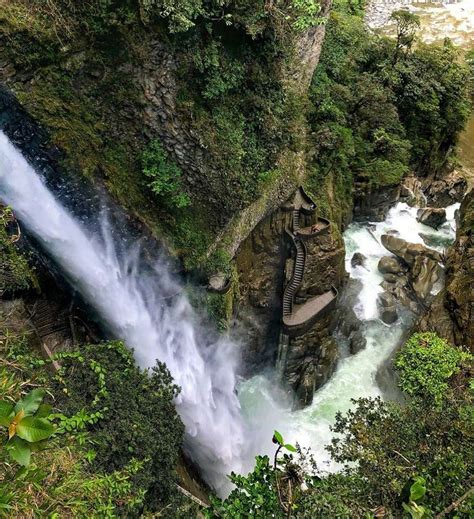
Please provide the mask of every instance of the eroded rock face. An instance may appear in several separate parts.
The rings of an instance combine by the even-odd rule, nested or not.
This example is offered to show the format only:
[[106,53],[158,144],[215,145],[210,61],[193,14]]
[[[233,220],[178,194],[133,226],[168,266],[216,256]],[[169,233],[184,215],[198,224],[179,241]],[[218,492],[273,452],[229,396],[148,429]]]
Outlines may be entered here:
[[421,181],[415,176],[412,175],[405,178],[401,184],[400,193],[400,200],[406,203],[410,206],[423,207],[426,205],[426,197],[423,192],[422,185]]
[[467,182],[463,175],[458,170],[454,170],[447,175],[446,175],[441,179],[426,179],[424,192],[426,196],[429,205],[435,207],[445,207],[454,203],[461,201],[467,189]]
[[430,293],[434,285],[438,280],[441,273],[441,269],[438,262],[426,256],[421,255],[416,257],[413,267],[410,273],[412,278],[412,286],[415,293],[418,298],[424,301]]
[[445,288],[437,295],[429,308],[419,321],[417,328],[422,331],[434,331],[439,335],[445,338],[453,344],[466,347],[474,351],[474,219],[474,190],[466,195],[461,205],[460,220],[455,244],[450,248],[447,254],[445,277]]
[[314,392],[325,384],[332,375],[336,367],[339,356],[338,346],[335,340],[331,337],[326,335],[322,340],[319,333],[324,329],[324,322],[322,327],[318,325],[305,335],[293,340],[288,361],[288,375],[287,382],[294,389],[297,400],[296,407],[303,407],[311,404]]
[[[379,263],[379,271],[384,274],[383,288],[392,295],[404,306],[418,313],[425,304],[430,302],[432,289],[441,276],[442,270],[439,264],[444,259],[440,253],[423,245],[410,243],[395,236],[385,234],[380,238],[385,248],[397,256],[397,258],[383,257]],[[385,317],[389,320],[394,318],[391,312],[387,312]],[[382,315],[383,322],[387,322]]]
[[442,224],[446,222],[446,212],[444,208],[425,207],[418,210],[417,215],[417,221],[423,224],[431,227],[437,230]]
[[371,189],[365,182],[358,182],[355,187],[354,202],[354,209],[353,213],[355,219],[367,219],[373,221],[384,221],[389,210],[399,199],[400,195],[400,185],[386,186],[376,189]]

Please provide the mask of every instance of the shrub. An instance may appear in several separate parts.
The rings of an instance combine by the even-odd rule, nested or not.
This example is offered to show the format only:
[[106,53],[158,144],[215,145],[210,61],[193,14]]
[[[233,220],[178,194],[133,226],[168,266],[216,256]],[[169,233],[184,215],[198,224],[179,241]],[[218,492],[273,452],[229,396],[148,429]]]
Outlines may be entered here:
[[159,141],[153,140],[142,154],[142,169],[145,176],[151,179],[149,186],[162,204],[169,208],[182,208],[190,205],[190,199],[188,195],[183,192],[181,182],[181,170],[176,164],[170,161],[167,154]]
[[416,396],[435,401],[435,405],[440,405],[447,395],[450,379],[459,372],[464,362],[473,357],[469,354],[449,345],[447,341],[439,337],[434,333],[415,333],[407,342],[396,357],[395,366],[399,374],[401,389],[410,396]]
[[183,438],[184,428],[174,406],[174,399],[179,392],[165,366],[160,363],[150,371],[144,371],[136,366],[131,352],[119,340],[107,343],[86,346],[81,349],[80,356],[82,360],[72,357],[61,360],[63,367],[62,379],[67,389],[59,403],[64,413],[68,415],[78,413],[85,407],[88,413],[100,412],[101,418],[87,428],[92,431],[95,445],[95,457],[92,464],[96,469],[110,472],[123,469],[134,459],[145,464],[145,469],[137,472],[132,481],[139,487],[147,490],[147,502],[152,509],[169,499],[175,491],[176,476],[175,471]]

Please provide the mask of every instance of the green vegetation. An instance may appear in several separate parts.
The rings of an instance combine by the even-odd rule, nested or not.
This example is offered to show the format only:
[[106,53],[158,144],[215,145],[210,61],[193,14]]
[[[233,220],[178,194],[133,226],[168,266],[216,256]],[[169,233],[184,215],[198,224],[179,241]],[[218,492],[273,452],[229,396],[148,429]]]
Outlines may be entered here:
[[446,340],[439,338],[435,333],[419,333],[412,336],[398,355],[395,364],[400,373],[400,386],[404,392],[413,397],[418,396],[432,401],[437,405],[441,404],[449,388],[448,381],[461,370],[464,363],[470,358],[469,354],[449,345]]
[[343,465],[343,471],[336,474],[321,473],[309,454],[299,450],[298,455],[293,455],[291,446],[286,454],[280,457],[284,444],[280,435],[275,439],[278,446],[273,466],[267,457],[257,457],[255,470],[246,477],[231,475],[237,487],[225,501],[215,500],[207,517],[233,518],[259,516],[263,517],[340,518],[409,517],[419,519],[427,519],[453,506],[451,517],[470,518],[474,507],[474,493],[472,489],[472,469],[474,462],[472,447],[474,432],[472,416],[473,402],[473,356],[456,349],[432,333],[414,334],[399,353],[395,365],[400,378],[400,388],[406,392],[408,399],[405,403],[384,402],[379,399],[359,399],[346,415],[338,414],[333,430],[337,434],[328,449],[333,459]]
[[33,287],[36,283],[35,277],[25,255],[20,253],[15,245],[20,238],[21,234],[18,226],[10,209],[6,207],[0,207],[0,295],[4,293],[12,293]]
[[142,155],[142,166],[144,175],[152,180],[149,185],[163,206],[167,206],[171,209],[175,208],[179,209],[188,206],[190,202],[189,196],[182,192],[181,179],[181,170],[176,164],[170,161],[167,154],[159,141],[152,141]]
[[[399,183],[405,173],[412,169],[421,175],[440,172],[445,168],[458,134],[464,126],[470,110],[467,92],[468,69],[460,63],[458,52],[448,40],[443,46],[413,45],[419,21],[415,16],[405,11],[393,13],[393,18],[397,25],[397,39],[392,39],[368,32],[358,11],[343,3],[338,3],[329,20],[321,57],[310,91],[311,109],[308,116],[313,133],[314,159],[308,187],[324,207],[337,205],[346,215],[350,208],[354,184],[365,186],[381,186]],[[331,189],[323,190],[322,201],[320,187],[329,178],[333,199],[323,199],[331,195]],[[329,214],[337,221],[341,221],[341,214]]]
[[58,373],[51,371],[50,364],[35,352],[33,337],[1,327],[0,333],[0,425],[9,429],[2,429],[4,447],[0,451],[0,516],[15,517],[137,517],[166,508],[172,510],[166,517],[189,513],[189,506],[175,497],[176,467],[183,434],[183,427],[175,411],[173,400],[177,390],[164,366],[159,365],[149,374],[136,367],[131,354],[120,341],[81,347],[80,352],[59,353],[55,357],[62,367]]

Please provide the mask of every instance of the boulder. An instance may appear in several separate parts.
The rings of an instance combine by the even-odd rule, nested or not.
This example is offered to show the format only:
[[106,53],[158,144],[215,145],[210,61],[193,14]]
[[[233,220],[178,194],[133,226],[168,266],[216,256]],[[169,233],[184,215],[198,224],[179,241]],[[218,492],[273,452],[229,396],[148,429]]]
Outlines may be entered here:
[[385,292],[379,295],[378,303],[380,307],[380,316],[383,322],[387,324],[392,324],[398,319],[398,315],[395,302],[393,295],[387,292]]
[[437,262],[442,262],[442,256],[439,252],[429,248],[421,244],[414,244],[400,238],[386,234],[383,234],[381,238],[382,245],[389,251],[404,261],[410,267],[414,266],[415,258],[420,255],[423,255]]
[[439,264],[435,261],[425,256],[417,256],[415,259],[411,274],[413,290],[418,298],[424,301],[429,295],[434,285],[439,278],[441,270]]
[[424,207],[426,204],[426,197],[423,192],[422,188],[422,184],[418,178],[414,176],[409,176],[404,179],[401,185],[400,194],[400,199],[407,203],[409,206]]
[[223,293],[227,292],[231,285],[230,281],[225,274],[221,273],[216,273],[218,274],[212,275],[209,279],[208,290],[214,292]]
[[351,259],[351,265],[353,268],[359,266],[364,266],[365,264],[366,259],[367,259],[365,255],[359,252],[355,252]]
[[384,256],[379,260],[378,267],[379,272],[383,274],[388,274],[386,273],[394,274],[398,274],[403,270],[398,259],[392,256]]
[[446,222],[446,212],[444,208],[425,207],[418,210],[417,215],[417,221],[423,224],[431,227],[436,229]]
[[350,339],[349,343],[349,347],[351,354],[355,354],[362,350],[366,347],[367,341],[363,334],[361,330],[359,330],[352,333]]
[[383,276],[385,281],[389,283],[396,283],[399,278],[398,277],[398,276],[392,273],[385,273]]

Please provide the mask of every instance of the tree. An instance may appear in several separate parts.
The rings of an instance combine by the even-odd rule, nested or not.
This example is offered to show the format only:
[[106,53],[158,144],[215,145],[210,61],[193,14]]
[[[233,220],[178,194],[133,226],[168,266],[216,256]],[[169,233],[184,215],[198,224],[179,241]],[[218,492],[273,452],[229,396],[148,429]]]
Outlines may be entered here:
[[395,65],[398,61],[400,54],[403,50],[408,51],[410,50],[414,42],[417,29],[420,27],[420,20],[418,16],[406,10],[396,10],[391,14],[390,19],[396,23],[397,32],[395,52],[393,58],[393,62]]

